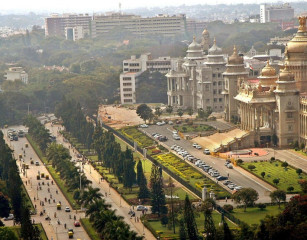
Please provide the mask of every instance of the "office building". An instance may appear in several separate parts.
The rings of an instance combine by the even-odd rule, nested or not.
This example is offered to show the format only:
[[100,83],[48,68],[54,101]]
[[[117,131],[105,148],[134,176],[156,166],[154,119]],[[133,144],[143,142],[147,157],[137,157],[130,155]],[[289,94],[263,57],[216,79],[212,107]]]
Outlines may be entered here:
[[292,19],[293,17],[294,19],[294,10],[290,5],[289,3],[286,3],[282,4],[271,5],[267,4],[261,4],[260,7],[260,23],[277,22],[281,24],[282,24],[283,21]]

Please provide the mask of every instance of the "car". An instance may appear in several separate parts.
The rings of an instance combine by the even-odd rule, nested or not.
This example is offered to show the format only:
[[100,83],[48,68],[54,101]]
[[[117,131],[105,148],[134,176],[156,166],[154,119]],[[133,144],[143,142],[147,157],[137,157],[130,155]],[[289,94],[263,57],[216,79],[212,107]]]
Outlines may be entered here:
[[209,149],[205,149],[203,152],[204,154],[209,155],[210,155],[210,150]]
[[77,155],[77,158],[82,158],[82,156],[79,152]]
[[137,211],[144,211],[142,210],[147,211],[147,207],[146,207],[142,205],[138,205],[136,208]]
[[168,122],[169,125],[173,125],[173,122],[171,121]]
[[240,186],[238,186],[234,188],[236,191],[237,189],[237,191],[242,189],[244,187]]
[[154,136],[158,133],[152,133],[152,136]]
[[14,137],[12,136],[10,136],[10,141],[14,141]]
[[176,140],[180,140],[180,137],[177,135],[176,135],[172,137]]
[[37,160],[35,163],[36,166],[39,166],[39,162]]
[[70,208],[69,207],[65,207],[65,212],[70,212]]
[[227,185],[228,188],[232,190],[234,190],[235,187],[237,187],[233,184],[231,184]]
[[148,128],[148,125],[147,124],[143,124],[138,127],[142,128]]
[[225,185],[232,184],[232,182],[228,180],[222,183]]
[[13,220],[14,219],[14,215],[13,214],[9,214],[9,216],[8,217],[4,217],[3,220],[6,221]]
[[171,148],[171,150],[175,150],[175,149],[177,146],[176,145],[172,145]]
[[177,132],[179,131],[175,130],[171,132],[174,134],[172,135],[177,135],[179,133]]
[[195,148],[199,150],[203,148],[199,145],[198,144]]
[[80,227],[80,222],[79,221],[75,221],[74,224],[75,227]]
[[193,143],[192,145],[195,149],[198,144],[197,143]]
[[216,178],[219,182],[220,181],[227,180],[228,178],[224,176],[220,176]]
[[228,164],[226,167],[230,169],[233,169],[233,165],[232,164]]

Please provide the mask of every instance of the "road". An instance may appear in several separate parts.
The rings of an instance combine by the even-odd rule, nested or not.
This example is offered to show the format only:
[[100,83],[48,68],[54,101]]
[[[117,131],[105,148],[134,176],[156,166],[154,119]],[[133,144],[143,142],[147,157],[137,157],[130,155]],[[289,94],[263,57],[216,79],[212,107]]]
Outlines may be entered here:
[[[169,141],[162,142],[168,147],[170,151],[176,153],[169,148],[175,144],[182,147],[192,155],[202,160],[220,172],[221,175],[226,176],[229,174],[229,179],[233,182],[243,187],[250,187],[254,189],[258,192],[259,196],[259,202],[269,202],[270,200],[269,193],[275,189],[270,185],[254,176],[250,174],[246,171],[240,168],[234,167],[234,169],[229,169],[224,166],[225,160],[215,157],[208,155],[203,154],[202,150],[198,150],[193,147],[191,142],[183,139],[179,140],[174,140],[172,136],[173,128],[169,125],[158,126],[156,125],[151,125],[147,128],[139,128],[150,136],[154,133],[158,133],[167,137]],[[197,169],[201,170],[193,164],[188,161],[185,161],[190,164]],[[219,184],[222,186],[224,184]]]
[[[141,213],[136,211],[135,210],[136,216],[135,218],[130,218],[130,215],[128,213],[132,207],[120,196],[120,194],[112,188],[111,188],[107,181],[101,181],[101,175],[89,164],[84,164],[84,172],[87,178],[92,181],[92,187],[99,188],[101,193],[105,196],[106,194],[105,201],[111,205],[111,209],[115,209],[117,215],[123,216],[126,223],[130,225],[131,230],[137,232],[139,236],[144,236],[144,239],[151,240],[155,239],[151,232],[146,228],[144,226],[142,222],[136,219],[140,219]],[[77,159],[77,150],[72,147],[69,142],[64,142],[64,138],[59,134],[58,135],[58,130],[63,128],[59,125],[55,125],[51,126],[52,124],[48,123],[45,125],[52,135],[56,136],[57,142],[61,144],[70,150],[70,153],[73,159]]]
[[[29,165],[29,169],[25,173],[21,173],[21,178],[34,206],[37,206],[37,214],[32,216],[32,219],[37,223],[42,223],[49,240],[56,240],[69,239],[67,229],[74,229],[74,239],[90,240],[90,238],[82,227],[74,227],[74,217],[75,215],[77,220],[84,217],[84,213],[76,213],[75,211],[69,212],[64,211],[65,207],[70,207],[71,211],[72,208],[56,184],[50,184],[53,180],[50,175],[50,180],[42,179],[37,181],[36,176],[40,173],[48,174],[48,171],[34,151],[30,144],[28,148],[25,148],[25,143],[29,143],[24,136],[17,141],[10,141],[6,138],[8,144],[14,151],[15,158],[17,159],[19,154],[23,154],[24,163]],[[63,209],[61,210],[56,210],[56,204],[60,201]],[[39,161],[39,166],[30,163],[30,158],[32,158],[34,162]],[[11,127],[17,130],[26,128],[23,126]],[[42,217],[38,214],[45,209],[45,213]],[[52,219],[50,221],[44,220],[47,215]],[[21,168],[21,161],[17,160],[18,167]],[[7,129],[3,130],[5,137]],[[44,206],[40,205],[43,201]],[[66,224],[66,228],[65,230],[64,224]],[[24,149],[25,154],[22,153]],[[57,223],[59,219],[60,224]],[[48,201],[50,198],[50,204]]]

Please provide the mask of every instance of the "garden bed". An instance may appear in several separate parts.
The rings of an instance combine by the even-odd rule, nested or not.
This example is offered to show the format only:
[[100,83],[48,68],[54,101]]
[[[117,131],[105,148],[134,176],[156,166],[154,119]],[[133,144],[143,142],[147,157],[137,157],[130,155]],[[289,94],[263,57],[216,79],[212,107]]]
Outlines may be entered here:
[[132,141],[133,141],[137,142],[138,146],[142,148],[146,148],[152,146],[156,144],[155,141],[143,133],[139,131],[136,127],[124,127],[126,128],[122,128],[119,130],[121,134],[122,134],[126,137]]
[[184,133],[195,132],[199,132],[214,131],[215,129],[214,127],[204,124],[191,124],[193,125],[188,124],[185,124],[181,125],[174,125],[174,128],[179,131]]

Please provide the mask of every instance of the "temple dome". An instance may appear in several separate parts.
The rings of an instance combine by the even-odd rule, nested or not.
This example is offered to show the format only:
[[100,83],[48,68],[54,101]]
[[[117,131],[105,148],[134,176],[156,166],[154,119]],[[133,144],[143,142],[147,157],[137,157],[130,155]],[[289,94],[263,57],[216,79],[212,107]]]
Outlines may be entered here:
[[291,56],[291,54],[293,55],[293,53],[303,53],[307,54],[307,34],[306,21],[307,17],[305,16],[301,16],[303,17],[299,17],[299,21],[300,25],[297,33],[293,39],[288,42],[287,47],[287,54],[290,54],[290,58],[291,57],[295,57],[295,56]]
[[221,55],[222,53],[222,49],[217,46],[216,44],[216,40],[214,37],[214,42],[213,46],[209,49],[209,55]]
[[193,37],[193,41],[188,47],[188,52],[189,50],[192,51],[197,51],[202,50],[201,44],[197,43],[196,40],[195,36]]
[[202,33],[203,37],[205,35],[209,35],[209,33],[207,29],[204,29]]
[[267,65],[263,68],[261,72],[261,76],[266,77],[272,77],[276,76],[276,72],[275,68],[273,68],[270,64],[268,59],[267,64]]
[[243,57],[239,56],[237,52],[236,46],[234,46],[234,50],[232,55],[230,56],[228,60],[228,64],[234,65],[237,64],[243,64],[244,62]]
[[283,70],[280,72],[279,77],[279,81],[289,82],[290,81],[295,81],[294,74],[288,69],[288,65],[286,64]]

